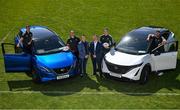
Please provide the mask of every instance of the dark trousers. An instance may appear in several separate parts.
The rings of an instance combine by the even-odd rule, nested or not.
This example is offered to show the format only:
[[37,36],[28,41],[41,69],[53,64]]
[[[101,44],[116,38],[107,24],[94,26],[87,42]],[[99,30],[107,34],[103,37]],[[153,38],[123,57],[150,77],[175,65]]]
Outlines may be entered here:
[[95,59],[92,55],[91,58],[93,66],[93,74],[96,74],[97,70],[97,62],[96,57]]
[[104,57],[106,54],[107,53],[108,53],[110,49],[102,49],[100,53],[101,53],[100,56],[99,62],[98,65],[100,67],[99,72],[101,76],[102,74],[102,68],[101,70],[102,61]]
[[79,66],[80,74],[86,74],[86,70],[87,60],[89,59],[85,58],[79,58]]
[[96,74],[97,70],[100,70],[101,68],[100,58],[96,57],[95,59],[91,54],[91,58],[93,66],[93,74]]

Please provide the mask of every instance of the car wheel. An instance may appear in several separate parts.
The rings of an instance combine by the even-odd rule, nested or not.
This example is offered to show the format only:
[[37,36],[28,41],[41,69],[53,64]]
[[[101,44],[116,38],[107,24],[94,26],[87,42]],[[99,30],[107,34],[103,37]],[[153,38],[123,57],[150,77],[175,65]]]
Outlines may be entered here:
[[41,83],[41,79],[39,75],[38,74],[34,72],[32,75],[32,79],[34,83]]
[[147,82],[149,78],[150,71],[150,67],[149,66],[145,66],[142,71],[141,74],[139,82],[140,84],[144,84],[147,83]]

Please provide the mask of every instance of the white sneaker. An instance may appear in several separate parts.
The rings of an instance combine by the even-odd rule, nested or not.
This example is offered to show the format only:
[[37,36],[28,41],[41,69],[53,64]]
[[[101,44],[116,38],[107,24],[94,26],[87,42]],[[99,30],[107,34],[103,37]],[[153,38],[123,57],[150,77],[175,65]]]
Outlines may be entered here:
[[164,73],[163,72],[159,72],[158,75],[158,76],[162,76]]

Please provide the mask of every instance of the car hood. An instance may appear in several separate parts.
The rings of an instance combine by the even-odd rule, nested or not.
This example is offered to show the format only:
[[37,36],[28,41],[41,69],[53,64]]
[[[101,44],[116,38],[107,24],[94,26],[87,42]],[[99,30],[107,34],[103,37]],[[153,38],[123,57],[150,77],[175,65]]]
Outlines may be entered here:
[[70,52],[59,52],[61,53],[57,53],[45,55],[36,55],[36,62],[41,65],[52,69],[57,68],[61,68],[69,66],[73,64],[74,62],[74,57],[72,53]]
[[118,65],[129,66],[136,65],[142,63],[143,63],[143,59],[146,55],[147,57],[147,54],[143,55],[135,55],[124,53],[118,51],[114,51],[113,54],[110,52],[108,52],[105,56],[105,60],[109,62],[110,63]]

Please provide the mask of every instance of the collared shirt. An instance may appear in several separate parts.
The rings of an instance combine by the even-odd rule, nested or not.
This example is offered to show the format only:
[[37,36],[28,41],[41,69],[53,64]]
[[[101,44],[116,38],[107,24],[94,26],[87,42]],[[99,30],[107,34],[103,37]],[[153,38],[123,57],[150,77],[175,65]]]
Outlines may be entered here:
[[94,53],[96,51],[97,41],[94,41]]

